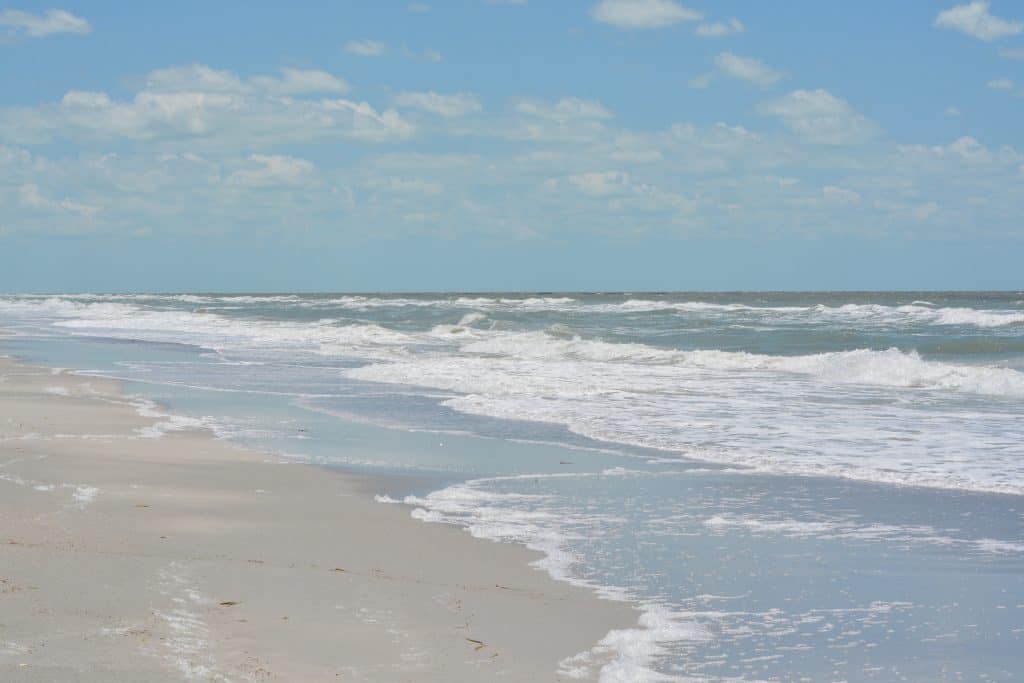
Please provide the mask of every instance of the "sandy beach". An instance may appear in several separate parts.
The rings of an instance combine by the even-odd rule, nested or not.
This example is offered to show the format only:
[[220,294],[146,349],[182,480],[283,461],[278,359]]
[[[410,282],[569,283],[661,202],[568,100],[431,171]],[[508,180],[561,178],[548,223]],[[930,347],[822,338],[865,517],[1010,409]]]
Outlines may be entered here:
[[[455,528],[412,520],[406,507],[374,503],[380,482],[244,450],[197,430],[154,430],[162,418],[142,416],[116,383],[0,359],[0,679],[7,681],[322,681],[403,681],[560,680],[568,678],[562,660],[593,648],[609,630],[634,626],[638,614],[626,604],[599,599],[587,590],[556,582],[528,564],[539,556],[521,547],[478,540]],[[592,675],[601,664],[599,652],[578,675]]]

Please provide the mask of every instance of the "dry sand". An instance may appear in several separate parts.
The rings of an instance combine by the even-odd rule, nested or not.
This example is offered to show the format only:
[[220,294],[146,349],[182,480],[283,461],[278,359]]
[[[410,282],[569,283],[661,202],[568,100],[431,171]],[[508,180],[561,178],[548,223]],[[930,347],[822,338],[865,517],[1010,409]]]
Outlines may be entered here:
[[611,629],[635,626],[637,614],[629,605],[599,599],[587,590],[559,583],[527,564],[539,556],[520,547],[477,540],[456,528],[417,522],[404,507],[373,503],[371,496],[379,482],[243,450],[200,431],[168,432],[160,438],[145,438],[158,419],[140,417],[117,383],[22,365],[0,357],[0,680],[5,681],[536,681],[561,680],[559,661],[592,647]]

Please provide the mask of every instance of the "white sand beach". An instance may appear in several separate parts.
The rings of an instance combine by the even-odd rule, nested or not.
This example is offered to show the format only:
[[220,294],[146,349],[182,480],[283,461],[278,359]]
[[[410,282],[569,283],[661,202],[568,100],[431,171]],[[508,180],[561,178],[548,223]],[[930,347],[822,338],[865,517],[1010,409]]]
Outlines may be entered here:
[[455,528],[412,520],[406,507],[374,503],[375,481],[248,451],[195,430],[171,431],[146,439],[160,418],[141,417],[116,383],[0,359],[0,679],[7,681],[405,681],[560,680],[559,662],[594,646],[611,629],[633,627],[638,614],[628,605],[600,599],[588,591],[554,581],[528,564],[539,555],[517,546],[478,540]]

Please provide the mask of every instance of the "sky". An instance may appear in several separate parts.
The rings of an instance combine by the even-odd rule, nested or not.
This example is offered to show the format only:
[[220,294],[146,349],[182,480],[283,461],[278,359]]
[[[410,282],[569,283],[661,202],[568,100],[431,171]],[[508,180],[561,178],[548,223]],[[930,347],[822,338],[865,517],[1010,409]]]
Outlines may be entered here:
[[1010,1],[716,2],[661,0],[459,0],[235,3],[0,2],[0,291],[511,291],[1023,289],[1024,280],[1024,4]]

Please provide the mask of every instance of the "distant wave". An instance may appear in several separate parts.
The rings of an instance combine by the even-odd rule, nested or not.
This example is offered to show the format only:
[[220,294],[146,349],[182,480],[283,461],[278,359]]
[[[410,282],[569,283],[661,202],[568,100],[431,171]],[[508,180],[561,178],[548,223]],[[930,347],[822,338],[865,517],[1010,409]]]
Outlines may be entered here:
[[877,304],[846,304],[838,306],[817,305],[809,306],[758,306],[736,303],[723,304],[695,301],[681,302],[633,299],[620,303],[595,304],[584,307],[591,312],[618,313],[667,312],[705,314],[730,314],[748,317],[813,322],[845,321],[879,325],[921,324],[928,325],[956,325],[986,327],[998,327],[1006,325],[1024,324],[1024,311],[1006,310],[983,310],[959,307],[936,308],[928,302],[918,301],[908,305],[892,306]]
[[[734,372],[768,371],[805,374],[827,382],[963,392],[997,396],[1024,397],[1024,373],[1008,368],[954,364],[923,359],[914,351],[862,349],[796,356],[763,355],[740,351],[667,349],[639,343],[615,343],[575,336],[562,324],[549,331],[501,331],[475,327],[488,318],[480,312],[465,313],[456,325],[437,325],[426,331],[401,331],[370,322],[339,321],[327,317],[314,322],[227,316],[213,312],[172,309],[155,310],[121,302],[94,301],[84,302],[52,297],[41,299],[0,299],[3,309],[51,315],[55,326],[75,331],[152,341],[190,343],[224,351],[241,345],[370,359],[411,360],[406,364],[384,364],[352,370],[353,376],[378,381],[442,384],[448,389],[473,391],[472,381],[491,373],[471,372],[466,379],[471,385],[461,386],[458,377],[446,380],[445,363],[471,362],[480,358],[546,362],[550,370],[556,363],[590,362],[621,365],[617,372],[631,372],[643,390],[656,390],[643,367],[661,365],[686,369]],[[908,307],[942,314],[948,319],[962,319],[963,311],[972,311],[972,320],[982,320],[973,309],[928,309]],[[878,307],[850,305],[830,310],[871,311]],[[414,351],[434,348],[439,354],[419,358]]]
[[487,311],[530,312],[546,311],[596,314],[623,315],[660,312],[681,315],[734,316],[765,321],[838,323],[874,326],[934,325],[939,326],[972,326],[982,328],[1024,325],[1024,311],[1012,309],[980,309],[965,307],[937,307],[934,303],[918,300],[906,305],[849,303],[840,305],[765,306],[737,303],[662,300],[634,298],[619,302],[595,303],[572,297],[556,296],[501,297],[487,296],[450,296],[428,297],[355,295],[330,296],[266,295],[122,294],[118,295],[78,294],[55,296],[30,296],[0,299],[0,306],[28,309],[34,306],[56,312],[81,309],[76,307],[97,303],[124,304],[187,304],[217,308],[243,306],[292,306],[303,309],[352,311],[401,308],[475,309]]
[[190,344],[221,351],[249,348],[302,352],[326,355],[350,355],[355,358],[391,357],[388,350],[400,353],[402,348],[415,345],[417,341],[413,336],[372,323],[337,324],[335,320],[325,318],[314,322],[231,317],[208,311],[192,311],[177,309],[151,309],[132,304],[116,302],[83,302],[57,298],[48,298],[35,301],[3,301],[0,310],[52,318],[51,325],[76,333],[155,342]]

